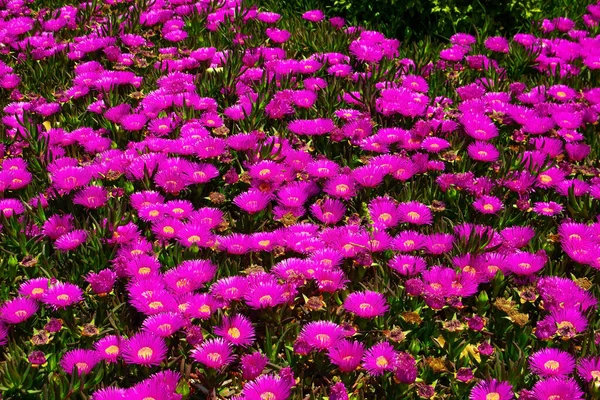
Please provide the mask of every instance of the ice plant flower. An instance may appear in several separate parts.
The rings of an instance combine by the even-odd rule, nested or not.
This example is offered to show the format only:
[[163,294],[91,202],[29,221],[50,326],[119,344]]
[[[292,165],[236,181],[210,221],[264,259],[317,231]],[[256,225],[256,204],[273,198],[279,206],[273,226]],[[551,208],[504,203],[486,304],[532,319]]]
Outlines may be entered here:
[[255,330],[249,319],[242,315],[238,314],[231,317],[224,317],[222,325],[214,329],[214,333],[222,337],[226,340],[235,345],[245,347],[253,343],[255,334]]
[[388,342],[381,342],[368,349],[364,354],[362,366],[370,375],[377,376],[381,375],[388,371],[392,371],[394,368],[397,354],[393,347]]
[[80,302],[83,298],[83,291],[75,284],[59,282],[53,285],[52,285],[46,290],[41,298],[41,302],[54,309],[63,309],[76,303]]
[[562,377],[560,378],[553,378],[541,380],[534,385],[533,390],[533,395],[536,400],[553,400],[557,399],[584,400],[584,394],[575,380],[571,378]]
[[427,225],[432,223],[433,219],[432,213],[429,208],[425,205],[421,203],[414,201],[403,203],[399,204],[397,209],[400,222],[418,225]]
[[135,364],[147,366],[158,365],[165,359],[168,349],[163,339],[149,332],[142,332],[133,336],[127,340],[122,352],[122,359],[128,364]]
[[514,399],[513,387],[507,382],[498,381],[495,379],[489,379],[491,380],[481,381],[472,388],[469,398],[471,400],[510,400]]
[[577,372],[580,377],[586,382],[596,381],[596,382],[600,381],[600,357],[587,357],[579,360],[577,367]]
[[18,297],[8,301],[0,306],[0,320],[8,324],[18,324],[32,317],[38,311],[38,305],[35,300],[25,297]]
[[232,351],[231,344],[221,338],[207,340],[192,351],[192,356],[194,360],[210,368],[217,369],[221,369],[233,362],[236,358]]
[[355,341],[341,340],[333,347],[328,350],[328,355],[331,362],[335,365],[343,372],[352,372],[360,365],[364,352],[364,346],[361,342]]
[[544,378],[557,377],[562,377],[571,374],[575,368],[575,359],[568,353],[561,350],[550,348],[543,349],[535,353],[531,356],[529,361],[532,372]]
[[344,335],[342,328],[338,325],[329,321],[317,321],[315,322],[311,322],[307,324],[302,328],[299,337],[315,348],[321,350],[326,350],[334,346]]
[[384,315],[389,308],[384,296],[380,293],[371,291],[366,291],[364,292],[356,292],[349,295],[344,302],[344,308],[362,318],[375,318],[373,317]]
[[286,400],[289,398],[291,391],[291,385],[287,382],[279,377],[277,377],[270,375],[262,375],[245,384],[242,393],[245,399],[252,400],[261,400],[265,399],[274,400]]
[[91,350],[75,349],[67,352],[63,355],[60,361],[60,365],[66,373],[70,375],[73,371],[79,375],[88,374],[96,365],[100,360],[96,352]]

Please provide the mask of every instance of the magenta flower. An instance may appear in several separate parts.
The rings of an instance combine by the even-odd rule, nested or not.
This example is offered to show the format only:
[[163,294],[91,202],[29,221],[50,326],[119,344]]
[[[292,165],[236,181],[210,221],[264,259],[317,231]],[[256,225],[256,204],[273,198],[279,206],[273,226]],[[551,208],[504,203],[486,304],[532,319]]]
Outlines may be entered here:
[[74,196],[73,202],[75,203],[91,209],[96,209],[103,206],[107,202],[108,198],[108,193],[106,189],[102,187],[98,186],[90,186],[83,189]]
[[97,390],[92,394],[91,400],[126,400],[127,398],[128,392],[124,389],[119,388],[115,387],[108,387],[101,389]]
[[24,296],[28,296],[33,299],[40,300],[48,289],[49,285],[49,279],[45,278],[35,278],[26,281],[20,285],[19,290],[19,294]]
[[328,198],[324,200],[319,200],[310,206],[310,211],[318,220],[327,225],[332,225],[337,223],[342,220],[345,214],[346,210],[344,203],[339,200]]
[[192,351],[192,356],[194,360],[203,364],[207,367],[215,369],[221,369],[230,364],[235,360],[235,356],[232,352],[231,346],[228,342],[221,338],[214,339],[210,339],[204,342],[198,347]]
[[101,295],[105,295],[111,292],[116,281],[117,277],[116,273],[110,269],[104,269],[97,273],[91,272],[84,278],[90,285],[94,293]]
[[414,201],[404,203],[400,203],[398,206],[398,214],[400,222],[418,225],[428,225],[432,223],[433,219],[432,213],[429,208],[425,205],[421,203]]
[[482,114],[475,114],[471,113],[469,114],[465,114],[460,118],[460,122],[463,124],[466,134],[473,138],[480,141],[488,141],[498,136],[498,129],[490,118]]
[[587,357],[579,360],[577,368],[577,371],[580,377],[586,382],[596,381],[600,381],[600,357]]
[[75,230],[68,233],[63,234],[56,240],[54,244],[57,249],[64,252],[70,251],[75,249],[85,242],[87,239],[87,232],[84,230]]
[[539,215],[548,216],[554,216],[559,214],[563,211],[563,206],[555,202],[536,202],[533,207],[533,211]]
[[94,347],[100,359],[110,363],[116,363],[119,356],[121,352],[122,347],[124,343],[124,340],[117,336],[113,335],[109,335],[101,339],[94,343]]
[[497,149],[493,144],[481,141],[477,141],[470,144],[467,149],[467,152],[470,157],[477,161],[486,162],[493,162],[497,161],[500,155],[499,151]]
[[544,268],[546,263],[546,259],[540,255],[526,252],[521,252],[519,251],[508,255],[506,259],[506,264],[509,271],[515,274],[526,276],[534,274]]
[[96,351],[79,349],[75,349],[65,353],[61,359],[60,364],[65,372],[70,375],[74,370],[78,375],[87,374],[91,371],[100,360],[100,359]]
[[325,19],[325,14],[320,10],[310,10],[302,14],[302,18],[308,21],[315,22],[319,22]]
[[246,347],[254,342],[255,332],[254,328],[249,319],[242,315],[238,314],[231,317],[226,316],[223,319],[222,325],[214,329],[214,334],[222,337],[229,342],[235,345]]
[[149,332],[141,332],[128,339],[123,349],[122,356],[124,360],[127,364],[135,364],[147,366],[155,365],[159,365],[166,357],[168,349],[163,339]]
[[272,27],[266,29],[266,34],[269,39],[275,43],[283,43],[287,41],[288,41],[291,36],[290,32],[284,29],[280,29]]
[[75,284],[58,282],[48,288],[41,298],[41,302],[54,309],[62,309],[79,302],[83,300],[83,291]]
[[245,384],[242,393],[243,398],[247,400],[261,400],[265,399],[274,400],[286,400],[290,397],[291,391],[291,385],[286,380],[270,375],[261,375],[254,380]]
[[24,297],[18,297],[11,300],[4,302],[0,308],[0,320],[8,324],[17,324],[23,322],[33,316],[38,311],[38,305],[36,301],[32,299]]
[[338,175],[338,176],[330,178],[326,183],[323,189],[323,191],[333,197],[345,199],[349,199],[356,195],[356,183],[352,176],[348,175]]
[[560,378],[552,378],[540,381],[535,384],[533,388],[533,395],[536,400],[551,400],[565,398],[563,399],[576,400],[584,400],[584,394],[575,380],[571,378],[562,377]]
[[333,347],[328,350],[328,355],[331,362],[339,368],[341,372],[352,372],[360,365],[364,352],[364,346],[361,342],[355,341],[341,340]]
[[272,198],[270,194],[262,192],[258,190],[252,189],[250,191],[242,193],[234,198],[233,203],[240,208],[248,213],[253,214],[263,210],[267,207]]
[[378,376],[394,369],[396,360],[397,353],[392,346],[387,342],[382,342],[373,346],[365,352],[362,367],[371,375]]
[[495,379],[488,379],[490,380],[481,381],[472,388],[469,398],[471,400],[510,400],[514,399],[514,395],[512,386],[508,382],[498,381]]
[[588,325],[586,317],[576,308],[565,308],[551,311],[551,318],[557,329],[557,334],[564,339],[569,339],[585,331]]
[[288,125],[288,129],[293,133],[299,135],[316,136],[320,136],[329,133],[335,129],[335,125],[333,121],[329,119],[316,119],[312,120],[295,120],[291,121]]
[[315,322],[310,322],[303,327],[299,335],[299,339],[305,340],[310,346],[320,350],[325,350],[336,345],[340,339],[344,336],[344,332],[340,326],[330,321],[317,321]]
[[495,214],[504,208],[502,201],[498,197],[484,195],[479,198],[474,202],[473,201],[473,206],[475,209],[483,214]]
[[168,312],[151,315],[145,319],[142,325],[143,330],[150,332],[157,336],[164,337],[170,337],[186,325],[186,321],[182,315],[175,312]]
[[547,348],[539,351],[530,356],[529,363],[532,372],[544,378],[557,377],[562,377],[571,374],[575,368],[575,359],[568,353],[564,351],[552,348]]
[[243,379],[250,380],[254,379],[260,375],[268,363],[269,359],[264,355],[258,352],[253,352],[255,353],[246,354],[241,357],[241,363],[242,375]]
[[385,298],[381,293],[370,291],[366,291],[362,292],[356,292],[349,295],[344,302],[344,308],[360,317],[369,319],[386,314],[385,313],[389,308]]

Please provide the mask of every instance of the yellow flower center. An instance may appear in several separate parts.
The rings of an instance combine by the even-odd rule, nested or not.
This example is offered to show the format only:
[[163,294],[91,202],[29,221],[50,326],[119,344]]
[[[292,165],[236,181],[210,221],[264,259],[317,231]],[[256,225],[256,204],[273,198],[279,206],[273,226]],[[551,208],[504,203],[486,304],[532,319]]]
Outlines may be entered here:
[[389,213],[381,213],[378,219],[381,221],[386,222],[390,221],[392,217]]
[[211,310],[210,306],[205,304],[200,307],[199,310],[202,313],[207,313],[207,314],[211,312]]
[[387,359],[383,356],[379,356],[376,360],[376,365],[381,368],[385,368],[387,367],[389,363]]
[[201,239],[200,237],[196,235],[193,235],[188,238],[188,242],[194,244],[192,243],[197,243],[201,241]]
[[412,211],[407,214],[410,219],[414,221],[415,220],[419,219],[421,217],[420,214],[414,211]]
[[484,210],[489,211],[493,211],[494,209],[493,205],[489,204],[485,204],[483,207]]
[[261,394],[260,397],[261,400],[276,400],[276,395],[272,392],[265,392]]
[[153,350],[149,347],[141,347],[143,348],[139,349],[137,353],[138,357],[144,360],[147,360],[151,358],[153,354]]
[[63,301],[67,301],[71,298],[66,294],[61,294],[57,296],[57,300]]
[[149,304],[149,306],[150,308],[155,310],[160,308],[164,306],[163,305],[162,302],[158,301],[154,301]]
[[345,184],[338,184],[336,187],[336,191],[339,193],[343,194],[345,193],[349,190],[349,186]]
[[111,345],[105,349],[105,353],[108,355],[114,355],[119,353],[119,347],[115,345]]
[[44,294],[42,293],[44,293],[44,289],[40,288],[34,288],[31,293],[34,295]]
[[322,333],[316,335],[316,339],[323,345],[325,345],[329,344],[331,339],[329,335]]
[[213,362],[220,362],[221,360],[221,355],[218,353],[209,353],[207,356],[208,359]]
[[539,178],[541,182],[546,184],[552,181],[552,178],[548,175],[540,175]]
[[544,368],[549,369],[553,371],[555,371],[559,368],[560,364],[556,361],[554,360],[550,360],[544,363]]
[[88,368],[88,364],[84,362],[79,362],[75,364],[79,372],[82,372],[87,370]]
[[487,394],[485,400],[500,400],[500,396],[499,393],[495,392],[491,392]]
[[468,265],[461,270],[464,272],[470,274],[475,274],[476,272],[476,271],[472,266]]
[[176,282],[176,286],[179,288],[185,287],[189,285],[189,280],[185,278],[182,278]]
[[160,330],[164,332],[168,332],[171,331],[172,327],[172,325],[167,323],[163,324],[162,324],[157,328]]
[[267,304],[272,302],[272,297],[269,295],[265,295],[261,297],[260,296],[259,303],[263,304]]
[[236,339],[240,337],[241,335],[241,334],[238,328],[234,327],[228,329],[228,335],[233,338]]
[[14,313],[17,317],[21,318],[27,316],[27,311],[25,310],[19,310]]

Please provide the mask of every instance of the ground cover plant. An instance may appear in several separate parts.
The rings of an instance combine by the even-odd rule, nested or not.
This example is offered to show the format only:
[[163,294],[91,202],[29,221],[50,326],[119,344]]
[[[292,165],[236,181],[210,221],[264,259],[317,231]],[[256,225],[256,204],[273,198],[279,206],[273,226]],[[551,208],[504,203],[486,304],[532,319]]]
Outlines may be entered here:
[[589,6],[581,19],[555,18],[540,21],[534,33],[487,37],[458,33],[441,46],[428,42],[416,47],[311,10],[284,18],[258,4],[236,1],[96,1],[79,3],[3,0],[0,4],[0,80],[2,119],[0,129],[0,387],[3,399],[220,399],[243,400],[324,399],[390,399],[557,400],[598,398],[600,391],[600,324],[597,308],[600,278],[600,184],[598,122],[600,110],[600,4]]

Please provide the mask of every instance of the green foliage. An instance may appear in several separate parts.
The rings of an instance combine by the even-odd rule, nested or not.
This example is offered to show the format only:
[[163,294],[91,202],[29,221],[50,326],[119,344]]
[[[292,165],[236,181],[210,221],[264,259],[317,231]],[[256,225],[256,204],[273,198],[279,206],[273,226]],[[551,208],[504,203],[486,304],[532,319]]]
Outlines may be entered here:
[[391,37],[396,37],[404,40],[417,39],[427,36],[446,38],[457,32],[463,32],[493,35],[502,33],[509,34],[531,30],[534,22],[546,18],[565,16],[576,18],[583,14],[587,5],[592,4],[590,0],[573,1],[569,0],[421,0],[327,0],[302,2],[292,1],[273,4],[275,9],[296,10],[306,10],[312,8],[324,9],[330,16],[339,15],[345,17],[349,23],[379,29]]

